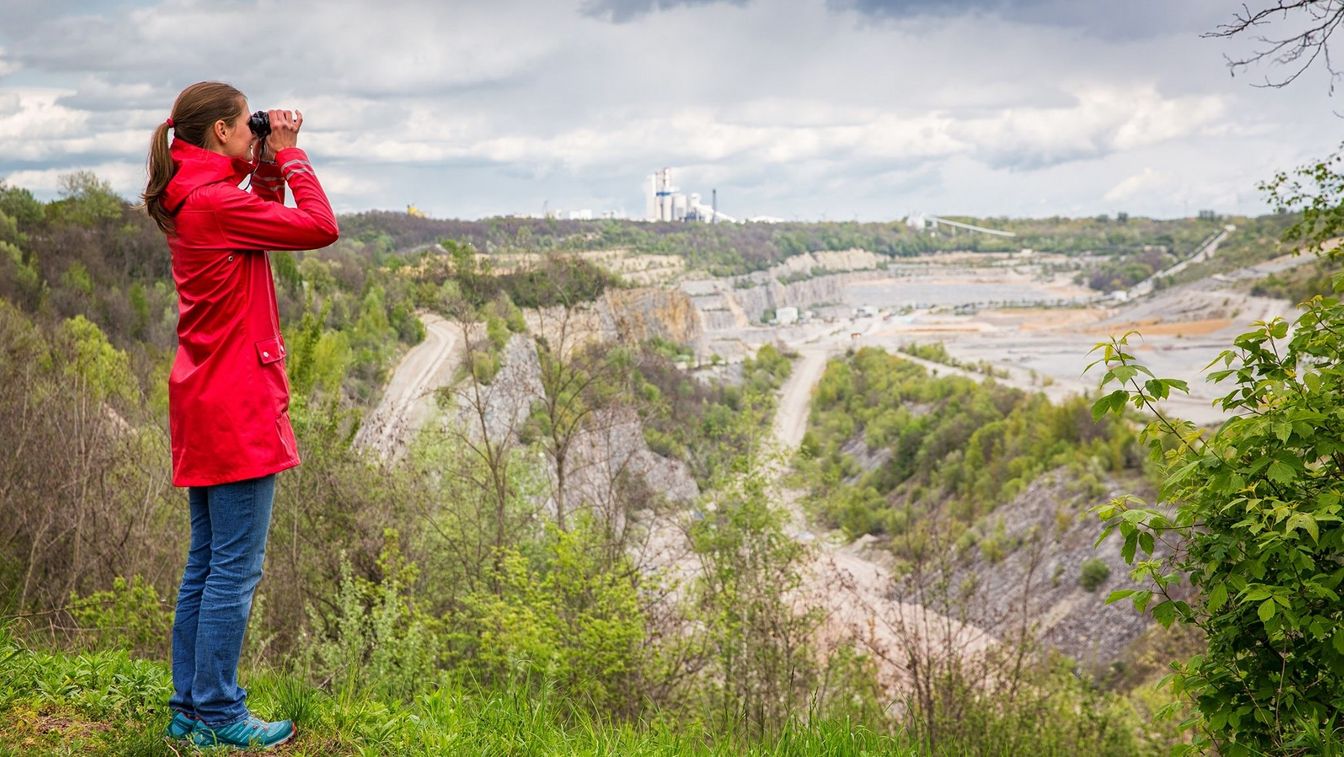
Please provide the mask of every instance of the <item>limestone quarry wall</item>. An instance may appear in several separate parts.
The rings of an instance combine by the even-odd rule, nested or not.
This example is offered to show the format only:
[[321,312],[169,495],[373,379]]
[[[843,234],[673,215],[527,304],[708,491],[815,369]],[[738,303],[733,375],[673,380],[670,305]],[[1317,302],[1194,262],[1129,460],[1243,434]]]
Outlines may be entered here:
[[700,312],[704,329],[708,331],[724,331],[759,323],[766,312],[784,307],[808,308],[822,303],[842,301],[845,286],[850,282],[872,278],[883,264],[891,259],[859,248],[845,251],[820,251],[793,256],[766,270],[727,279],[704,279],[684,281],[680,287]]
[[879,274],[875,272],[853,272],[818,276],[785,284],[774,278],[742,285],[743,280],[703,280],[683,283],[682,288],[699,311],[705,331],[724,331],[760,323],[766,311],[792,306],[804,309],[823,303],[843,302],[845,286],[853,282],[871,279]]
[[704,328],[700,312],[690,297],[681,291],[652,288],[608,290],[599,302],[597,311],[602,321],[603,331],[610,337],[633,343],[642,342],[655,337],[690,345],[697,343],[703,334]]

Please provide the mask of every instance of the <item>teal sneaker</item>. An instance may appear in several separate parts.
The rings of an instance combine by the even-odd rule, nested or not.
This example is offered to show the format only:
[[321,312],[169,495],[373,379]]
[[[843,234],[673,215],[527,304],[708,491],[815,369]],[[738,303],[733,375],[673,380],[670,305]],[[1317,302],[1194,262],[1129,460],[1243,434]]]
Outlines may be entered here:
[[195,728],[201,725],[199,721],[179,711],[174,711],[173,717],[165,730],[165,737],[176,740],[188,740]]
[[221,746],[270,748],[288,741],[295,735],[294,723],[290,720],[267,722],[250,715],[242,720],[231,724],[212,728],[203,723],[198,723],[192,734],[193,744],[203,747]]

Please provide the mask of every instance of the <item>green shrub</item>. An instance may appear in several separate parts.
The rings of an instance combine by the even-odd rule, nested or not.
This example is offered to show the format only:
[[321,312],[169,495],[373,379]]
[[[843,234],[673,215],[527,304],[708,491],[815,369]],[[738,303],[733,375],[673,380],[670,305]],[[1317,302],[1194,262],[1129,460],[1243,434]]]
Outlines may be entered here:
[[[1144,432],[1154,456],[1162,462],[1163,483],[1158,495],[1176,509],[1150,507],[1127,495],[1097,508],[1105,523],[1102,538],[1115,531],[1123,540],[1122,557],[1134,567],[1135,587],[1113,592],[1108,601],[1127,599],[1165,626],[1177,621],[1197,627],[1207,636],[1207,651],[1173,666],[1172,689],[1198,707],[1196,747],[1232,754],[1338,754],[1344,724],[1344,605],[1338,595],[1344,582],[1341,484],[1344,479],[1344,374],[1338,358],[1344,345],[1344,306],[1338,299],[1315,297],[1292,327],[1282,317],[1259,322],[1212,362],[1211,381],[1233,380],[1232,390],[1217,402],[1230,416],[1213,435],[1157,412],[1154,405],[1175,390],[1187,391],[1184,381],[1156,378],[1127,351],[1129,334],[1098,345],[1105,371],[1101,384],[1118,386],[1096,402],[1093,413],[1121,412],[1130,402],[1148,408],[1155,419]],[[1344,206],[1333,200],[1302,221],[1319,242],[1344,230]],[[1153,555],[1159,540],[1179,540],[1184,548],[1165,557]],[[1173,590],[1187,582],[1198,592],[1187,600]],[[1320,165],[1311,176],[1334,176],[1329,167]],[[1334,281],[1335,291],[1344,291],[1343,274]]]
[[563,698],[600,712],[628,712],[639,705],[636,683],[641,672],[641,645],[645,636],[644,619],[627,557],[608,563],[602,549],[600,525],[585,511],[578,516],[570,532],[550,526],[541,542],[527,548],[505,547],[499,552],[490,575],[491,587],[470,592],[455,617],[451,645],[456,666],[491,686],[555,686]]
[[353,575],[348,561],[343,561],[341,579],[332,615],[326,618],[318,616],[315,608],[309,608],[311,626],[330,628],[328,633],[306,645],[303,659],[309,675],[340,690],[364,689],[376,691],[385,696],[408,700],[438,676],[441,624],[418,607],[414,599],[419,570],[402,555],[398,531],[389,529],[384,532],[385,541],[377,566],[382,579],[376,583]]
[[121,577],[115,578],[110,589],[92,593],[83,597],[71,594],[68,611],[78,627],[84,644],[89,648],[125,648],[138,656],[165,659],[169,644],[173,613],[172,608],[159,597],[155,588],[140,576],[133,576],[129,582]]
[[472,351],[469,362],[470,370],[472,375],[476,381],[482,384],[490,384],[500,369],[502,361],[499,353],[483,351]]
[[1006,548],[1001,538],[997,535],[993,535],[985,538],[979,542],[979,547],[982,557],[991,563],[996,563],[1003,559],[1006,555]]
[[1111,570],[1108,564],[1099,558],[1089,558],[1080,565],[1079,582],[1083,589],[1089,592],[1093,592],[1103,584],[1110,576]]

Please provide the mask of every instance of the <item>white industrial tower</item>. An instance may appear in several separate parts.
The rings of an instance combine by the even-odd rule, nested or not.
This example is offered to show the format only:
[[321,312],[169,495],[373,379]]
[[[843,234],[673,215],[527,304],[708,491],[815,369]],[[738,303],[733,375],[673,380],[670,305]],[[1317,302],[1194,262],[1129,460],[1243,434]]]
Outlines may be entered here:
[[715,205],[707,206],[701,202],[701,197],[697,192],[688,196],[681,193],[672,183],[670,168],[663,168],[649,176],[646,192],[646,219],[652,221],[676,221],[697,220],[714,222],[719,221],[732,222],[734,219],[717,211],[717,193],[715,189]]
[[678,217],[676,212],[677,198],[681,197],[684,205],[684,197],[677,194],[678,190],[672,183],[670,168],[663,168],[650,176],[649,192],[646,203],[648,214],[648,219],[654,221],[668,221],[681,220],[685,216]]

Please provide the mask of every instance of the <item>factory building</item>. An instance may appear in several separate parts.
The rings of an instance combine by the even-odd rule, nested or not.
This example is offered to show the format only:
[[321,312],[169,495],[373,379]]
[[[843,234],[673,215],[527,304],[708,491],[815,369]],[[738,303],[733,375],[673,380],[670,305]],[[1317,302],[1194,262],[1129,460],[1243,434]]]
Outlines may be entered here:
[[715,189],[713,201],[709,206],[702,203],[700,194],[694,192],[688,196],[682,193],[672,184],[671,168],[664,168],[648,176],[646,190],[646,219],[650,221],[694,221],[715,222],[726,221],[731,222],[736,220],[717,211],[717,193]]

